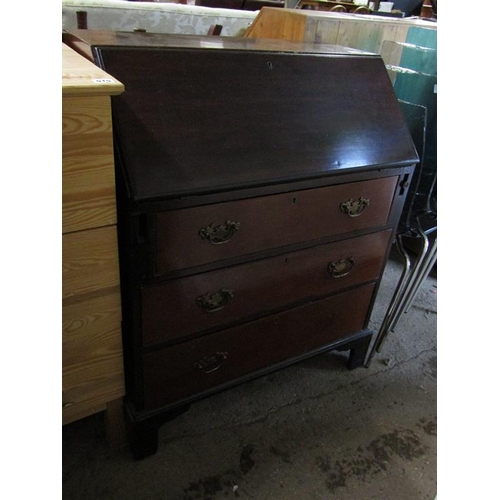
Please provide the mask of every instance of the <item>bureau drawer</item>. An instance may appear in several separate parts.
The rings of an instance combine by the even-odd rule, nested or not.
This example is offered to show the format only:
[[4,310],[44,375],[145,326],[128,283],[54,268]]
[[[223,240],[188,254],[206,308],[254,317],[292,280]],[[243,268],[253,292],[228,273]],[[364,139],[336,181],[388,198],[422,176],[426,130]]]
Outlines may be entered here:
[[188,342],[144,355],[144,394],[145,410],[171,403],[183,398],[203,391],[228,381],[330,343],[363,329],[375,285],[367,285],[362,287],[352,290],[278,314],[237,327],[229,329]]
[[161,212],[156,216],[156,273],[160,274],[252,253],[386,224],[391,206],[397,180],[397,176],[287,193],[199,207]]
[[172,281],[164,284],[142,289],[142,311],[143,345],[148,346],[186,336],[201,331],[227,324],[233,321],[274,310],[308,299],[316,298],[333,293],[343,288],[378,279],[382,268],[392,230],[379,232],[236,266]]

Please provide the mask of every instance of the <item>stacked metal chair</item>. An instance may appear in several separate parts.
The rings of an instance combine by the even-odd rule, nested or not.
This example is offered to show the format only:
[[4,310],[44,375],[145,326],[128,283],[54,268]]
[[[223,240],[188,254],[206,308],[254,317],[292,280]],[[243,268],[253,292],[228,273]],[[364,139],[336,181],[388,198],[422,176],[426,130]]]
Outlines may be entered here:
[[[387,335],[394,331],[402,315],[409,310],[422,284],[436,264],[437,256],[437,41],[428,33],[422,33],[422,28],[417,28],[414,33],[410,33],[405,43],[387,41],[383,43],[381,53],[392,81],[421,160],[413,176],[406,202],[398,228],[395,245],[404,261],[403,271],[365,364],[369,366],[376,352],[380,352]],[[425,39],[426,46],[419,45]]]

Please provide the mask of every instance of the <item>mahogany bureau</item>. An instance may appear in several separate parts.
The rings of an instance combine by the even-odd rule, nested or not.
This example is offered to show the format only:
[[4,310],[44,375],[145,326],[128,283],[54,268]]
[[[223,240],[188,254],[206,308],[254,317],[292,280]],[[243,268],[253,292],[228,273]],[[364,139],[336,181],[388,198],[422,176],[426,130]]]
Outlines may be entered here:
[[123,83],[127,91],[112,99],[117,171],[118,219],[126,383],[125,405],[134,457],[141,458],[156,451],[158,427],[197,400],[284,366],[333,349],[350,349],[349,368],[363,365],[372,334],[367,325],[417,156],[381,57],[351,49],[246,39],[80,31],[66,34],[64,40]]

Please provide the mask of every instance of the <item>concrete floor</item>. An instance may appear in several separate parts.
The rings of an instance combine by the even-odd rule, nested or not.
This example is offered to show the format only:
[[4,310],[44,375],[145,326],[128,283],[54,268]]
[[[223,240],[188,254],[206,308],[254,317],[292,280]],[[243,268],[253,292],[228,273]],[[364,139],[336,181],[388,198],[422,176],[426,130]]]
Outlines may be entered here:
[[[347,352],[322,355],[192,405],[189,411],[161,428],[158,454],[135,462],[128,449],[111,449],[106,445],[102,413],[63,427],[62,452],[62,491],[64,500],[213,500],[234,498],[260,500],[345,500],[405,500],[434,499],[436,495],[437,367],[437,290],[435,273],[425,281],[409,313],[403,316],[395,332],[389,336],[380,354],[376,354],[369,368],[362,367],[351,372],[346,369]],[[392,257],[387,267],[372,318],[372,327],[377,331],[400,275],[401,263]]]

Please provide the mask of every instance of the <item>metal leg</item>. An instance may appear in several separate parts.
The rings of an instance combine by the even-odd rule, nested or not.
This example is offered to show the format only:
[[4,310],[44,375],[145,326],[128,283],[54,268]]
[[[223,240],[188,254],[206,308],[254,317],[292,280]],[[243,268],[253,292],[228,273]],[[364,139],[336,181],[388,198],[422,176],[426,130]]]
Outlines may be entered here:
[[[397,305],[396,311],[392,316],[387,330],[393,332],[403,312],[406,311],[409,301],[416,292],[416,285],[419,281],[420,274],[421,270],[425,263],[427,254],[429,247],[429,240],[427,234],[422,229],[419,222],[418,225],[418,232],[423,244],[415,262],[410,277],[400,300]],[[377,352],[380,352],[381,345],[379,345]]]
[[429,239],[427,234],[422,228],[419,220],[417,218],[418,232],[422,242],[421,249],[411,269],[411,260],[402,243],[402,236],[398,236],[397,243],[398,251],[405,257],[406,265],[378,333],[375,340],[374,345],[369,354],[367,359],[366,366],[369,366],[374,356],[375,352],[380,352],[383,343],[390,331],[394,331],[398,323],[403,312],[408,312],[423,282],[427,277],[436,261],[437,257],[437,237],[429,248]]
[[405,309],[405,313],[407,313],[411,307],[413,303],[415,297],[420,289],[423,282],[427,277],[432,269],[437,259],[437,237],[432,246],[427,254],[424,262],[421,267],[423,267],[419,274],[418,278],[410,295],[407,301],[407,305]]
[[401,256],[405,259],[405,266],[384,318],[375,340],[374,346],[371,350],[365,364],[368,368],[376,350],[378,351],[388,331],[388,326],[400,300],[404,292],[409,276],[411,265],[411,260],[403,245],[402,236],[398,235],[396,242],[396,247]]

